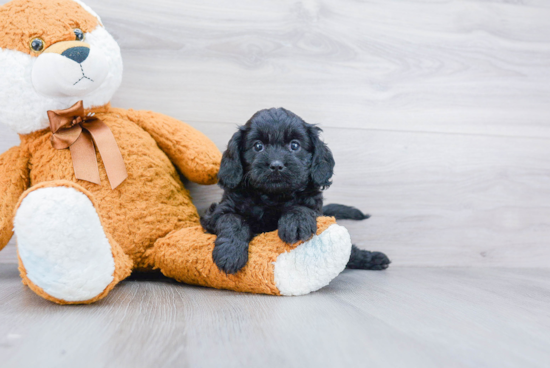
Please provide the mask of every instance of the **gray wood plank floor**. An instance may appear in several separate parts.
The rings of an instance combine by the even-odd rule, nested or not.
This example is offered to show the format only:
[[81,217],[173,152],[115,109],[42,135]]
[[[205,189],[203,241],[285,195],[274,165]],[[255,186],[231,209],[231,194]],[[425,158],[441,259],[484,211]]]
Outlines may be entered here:
[[[280,298],[212,290],[178,284],[160,277],[144,276],[121,283],[103,302],[90,306],[62,307],[43,301],[22,285],[16,270],[15,238],[0,254],[0,367],[162,367],[280,366],[321,367],[550,367],[550,32],[550,4],[544,0],[393,1],[317,0],[190,0],[128,1],[86,0],[121,45],[125,66],[124,81],[112,104],[117,107],[155,110],[186,121],[207,134],[223,150],[234,129],[262,107],[284,106],[310,122],[320,125],[337,161],[333,186],[326,193],[327,202],[353,204],[374,215],[364,223],[343,222],[359,247],[384,251],[394,260],[386,272],[347,271],[318,293],[296,298]],[[187,184],[200,211],[220,197],[220,189]],[[19,143],[18,137],[0,124],[0,153]]]
[[0,265],[0,330],[0,359],[2,367],[297,367],[500,367],[548,367],[550,363],[550,317],[548,310],[550,299],[550,269],[456,268],[394,268],[384,272],[347,271],[319,292],[302,297],[276,297],[234,293],[184,285],[162,278],[125,281],[104,300],[91,306],[58,306],[36,297],[30,290],[22,287],[15,265]]

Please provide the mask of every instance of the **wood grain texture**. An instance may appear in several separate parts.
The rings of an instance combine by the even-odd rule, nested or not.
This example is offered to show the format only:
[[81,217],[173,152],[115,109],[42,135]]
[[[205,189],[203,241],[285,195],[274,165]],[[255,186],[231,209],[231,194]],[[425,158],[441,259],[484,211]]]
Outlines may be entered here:
[[265,367],[473,367],[547,367],[550,362],[550,318],[547,312],[550,301],[550,269],[503,269],[463,268],[437,269],[394,268],[384,272],[347,271],[319,292],[301,297],[275,297],[245,294],[182,285],[163,278],[123,282],[105,300],[90,306],[58,306],[41,299],[21,284],[15,265],[0,265],[0,359],[3,367]]
[[409,1],[405,2],[334,0],[241,0],[229,3],[221,0],[157,1],[153,10],[148,0],[122,1],[91,0],[87,2],[101,15],[104,23],[122,47],[126,72],[122,88],[113,102],[121,107],[148,108],[192,121],[212,122],[223,121],[242,123],[257,109],[273,106],[284,106],[309,116],[311,120],[326,126],[398,130],[450,132],[538,137],[550,137],[548,102],[550,98],[550,9],[545,1]]
[[144,106],[194,121],[242,123],[257,109],[274,106],[283,106],[308,116],[310,120],[325,126],[418,131],[453,132],[538,137],[550,137],[548,102],[550,98],[550,9],[543,4],[500,1],[411,1],[406,2],[370,1],[283,1],[253,0],[234,2],[193,0],[182,3],[161,1],[152,13],[148,1],[135,1],[129,10],[123,2],[92,1],[124,50],[126,73],[123,88],[133,92],[118,94],[116,101],[121,106]]
[[[336,156],[337,170],[333,186],[327,193],[327,201],[357,205],[374,216],[365,223],[346,223],[359,246],[389,252],[395,265],[461,265],[541,267],[550,265],[550,68],[550,8],[545,2],[461,1],[358,2],[349,0],[295,1],[240,0],[231,4],[218,0],[158,1],[153,10],[149,1],[117,2],[90,0],[89,4],[101,15],[104,23],[121,45],[125,66],[124,81],[112,104],[120,107],[157,110],[188,122],[210,136],[222,150],[237,124],[243,123],[259,108],[282,105],[326,129],[325,137]],[[189,184],[199,209],[220,197],[219,189]],[[0,125],[0,153],[18,142],[18,137]]]
[[0,264],[17,264],[17,250],[15,242],[15,236],[10,242],[0,253]]
[[[159,111],[185,121],[207,134],[223,150],[232,132],[258,109],[284,105],[312,123],[320,124],[337,161],[334,184],[326,193],[327,202],[353,204],[374,215],[365,222],[343,222],[359,247],[384,251],[394,260],[386,272],[346,271],[323,290],[303,297],[283,298],[242,294],[183,285],[158,276],[138,276],[119,285],[105,300],[90,306],[61,307],[42,300],[22,285],[17,271],[14,239],[0,254],[0,366],[5,367],[363,367],[550,367],[550,121],[550,4],[543,0],[400,1],[308,0],[192,0],[128,1],[86,0],[121,45],[125,66],[124,82],[113,100],[113,106]],[[220,189],[187,183],[201,212],[220,197]],[[19,142],[18,136],[0,125],[0,153]]]

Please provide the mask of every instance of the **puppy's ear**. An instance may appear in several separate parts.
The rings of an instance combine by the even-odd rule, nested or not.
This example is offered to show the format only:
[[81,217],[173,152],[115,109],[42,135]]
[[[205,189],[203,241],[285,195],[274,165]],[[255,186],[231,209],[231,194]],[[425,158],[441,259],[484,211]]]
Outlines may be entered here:
[[313,154],[310,177],[314,185],[324,189],[329,187],[331,184],[330,178],[331,180],[335,163],[332,153],[328,147],[319,137],[319,135],[322,130],[315,126],[311,125],[309,128],[309,135],[313,148]]
[[240,154],[241,150],[244,131],[241,127],[239,129],[232,137],[228,144],[227,150],[223,154],[220,167],[218,174],[219,185],[225,189],[235,189],[243,179],[243,167]]

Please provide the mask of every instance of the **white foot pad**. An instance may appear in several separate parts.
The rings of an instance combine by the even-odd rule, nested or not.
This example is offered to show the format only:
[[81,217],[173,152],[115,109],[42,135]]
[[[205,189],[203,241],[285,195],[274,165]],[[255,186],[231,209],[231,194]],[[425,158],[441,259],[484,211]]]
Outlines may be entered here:
[[70,302],[84,301],[97,297],[113,280],[115,266],[110,244],[107,239],[94,206],[86,195],[72,188],[62,187],[52,187],[35,190],[26,196],[17,212],[14,222],[14,228],[18,243],[18,250],[29,279],[51,296]]
[[352,244],[348,231],[344,227],[334,224],[318,236],[315,236],[310,240],[302,244],[295,249],[287,253],[280,254],[274,264],[274,277],[276,285],[282,295],[303,295],[317,290],[327,285],[345,269],[350,257]]

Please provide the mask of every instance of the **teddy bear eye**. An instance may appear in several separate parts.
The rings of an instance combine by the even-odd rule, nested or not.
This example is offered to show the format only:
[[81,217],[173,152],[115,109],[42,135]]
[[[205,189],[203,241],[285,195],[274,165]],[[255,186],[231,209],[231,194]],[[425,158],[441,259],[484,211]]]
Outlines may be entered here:
[[77,41],[83,41],[84,39],[84,33],[81,29],[77,28],[73,30]]
[[32,39],[30,43],[30,47],[33,51],[37,52],[41,52],[44,48],[44,42],[43,40],[39,38],[34,38],[36,39]]

